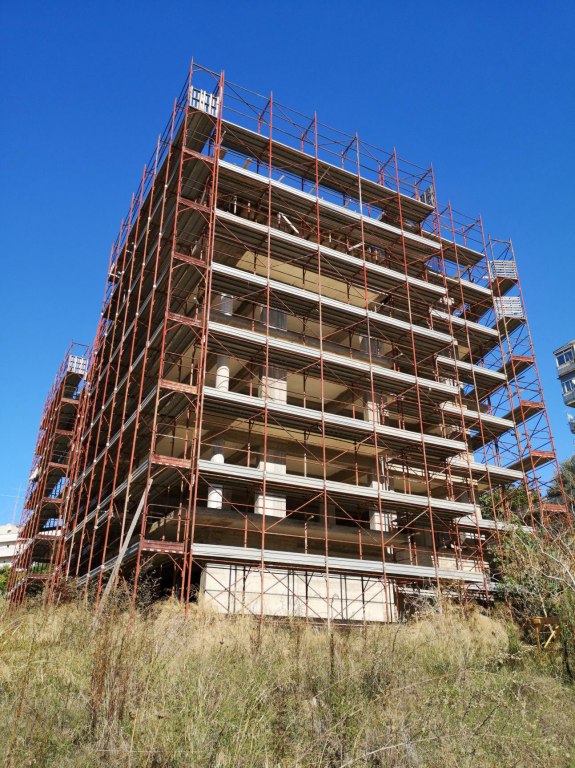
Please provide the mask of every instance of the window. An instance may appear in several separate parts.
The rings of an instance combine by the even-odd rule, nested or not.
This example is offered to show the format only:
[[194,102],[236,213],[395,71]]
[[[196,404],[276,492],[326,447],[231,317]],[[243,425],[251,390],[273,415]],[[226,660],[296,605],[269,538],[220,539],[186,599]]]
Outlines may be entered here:
[[563,392],[566,394],[575,390],[575,379],[570,379],[562,382],[562,384]]
[[568,363],[573,362],[575,358],[573,349],[571,348],[562,352],[557,355],[557,363],[558,367],[562,366]]

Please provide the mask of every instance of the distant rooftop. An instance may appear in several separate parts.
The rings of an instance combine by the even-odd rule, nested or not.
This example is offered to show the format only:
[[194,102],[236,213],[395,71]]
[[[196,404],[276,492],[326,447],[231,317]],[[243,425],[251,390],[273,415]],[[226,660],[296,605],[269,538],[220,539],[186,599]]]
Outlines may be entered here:
[[575,345],[575,339],[565,343],[559,347],[555,350],[554,350],[553,354],[556,355],[563,351],[563,350],[567,348]]

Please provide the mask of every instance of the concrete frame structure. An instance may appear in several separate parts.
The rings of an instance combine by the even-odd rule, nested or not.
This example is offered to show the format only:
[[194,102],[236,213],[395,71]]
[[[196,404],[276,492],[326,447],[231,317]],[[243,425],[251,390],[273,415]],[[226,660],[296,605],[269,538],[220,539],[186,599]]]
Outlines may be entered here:
[[[112,250],[102,314],[79,411],[57,542],[46,561],[51,599],[69,578],[101,594],[108,579],[128,579],[135,599],[144,574],[154,575],[161,591],[178,595],[186,604],[198,593],[215,610],[345,621],[393,621],[415,595],[439,585],[488,600],[491,580],[486,554],[510,524],[517,485],[527,486],[524,525],[565,510],[544,500],[556,462],[511,243],[484,238],[482,223],[438,204],[433,173],[320,123],[193,63]],[[32,564],[22,563],[21,587],[11,591],[15,602],[24,598]]]

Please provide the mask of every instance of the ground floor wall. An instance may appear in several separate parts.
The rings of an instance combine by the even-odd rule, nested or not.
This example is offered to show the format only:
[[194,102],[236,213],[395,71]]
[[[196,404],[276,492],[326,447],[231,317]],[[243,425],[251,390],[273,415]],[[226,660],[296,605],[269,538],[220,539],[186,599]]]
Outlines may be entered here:
[[246,565],[230,565],[218,563],[207,563],[203,569],[200,587],[200,601],[207,607],[219,613],[258,615],[281,617],[296,617],[314,620],[389,622],[398,619],[394,585],[389,581],[385,582],[380,578],[338,573],[338,574],[279,568],[262,568]]

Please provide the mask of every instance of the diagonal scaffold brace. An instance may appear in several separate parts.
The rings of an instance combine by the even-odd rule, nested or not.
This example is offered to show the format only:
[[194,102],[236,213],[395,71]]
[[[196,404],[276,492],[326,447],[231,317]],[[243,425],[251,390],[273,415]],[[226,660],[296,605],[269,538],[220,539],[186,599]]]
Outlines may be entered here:
[[151,477],[143,493],[129,528],[120,547],[116,562],[113,567],[112,572],[104,590],[98,607],[98,611],[102,610],[111,591],[115,587],[121,566],[130,542],[137,524],[141,516],[147,496],[153,482]]

